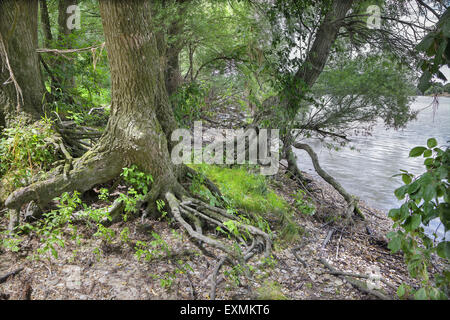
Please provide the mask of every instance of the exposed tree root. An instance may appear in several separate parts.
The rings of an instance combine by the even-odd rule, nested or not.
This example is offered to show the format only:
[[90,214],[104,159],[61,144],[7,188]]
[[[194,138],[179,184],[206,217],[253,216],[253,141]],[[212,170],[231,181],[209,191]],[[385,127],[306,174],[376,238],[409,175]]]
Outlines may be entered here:
[[15,191],[9,196],[5,202],[6,207],[13,209],[20,210],[23,204],[34,201],[41,207],[43,207],[56,197],[65,192],[76,190],[82,192],[87,191],[95,185],[109,181],[120,174],[121,167],[121,161],[113,157],[110,157],[103,153],[92,150],[87,153],[81,158],[75,161],[73,168],[70,172],[70,180],[67,174],[58,175],[48,180],[34,183],[28,186]]
[[[222,256],[216,265],[212,274],[211,279],[210,298],[211,300],[215,300],[216,296],[216,290],[218,282],[218,275],[222,267],[227,261],[233,264],[233,261],[230,260],[228,256],[224,255],[226,256]],[[254,239],[252,242],[251,246],[247,249],[243,255],[243,259],[244,263],[245,263],[251,259],[255,254],[259,243]],[[249,275],[248,271],[245,267],[244,269],[247,273],[247,275]]]
[[347,208],[345,211],[345,215],[350,223],[352,220],[352,215],[353,213],[360,217],[361,219],[366,220],[363,214],[357,205],[357,200],[346,191],[341,185],[338,181],[337,181],[330,175],[320,166],[317,154],[314,151],[309,145],[301,143],[296,143],[292,146],[306,151],[312,160],[315,171],[328,183],[344,198],[347,203]]
[[[202,229],[202,221],[227,231],[233,235],[233,231],[226,226],[225,222],[233,221],[235,226],[244,234],[257,239],[264,243],[265,252],[264,253],[267,258],[271,253],[271,245],[272,241],[269,235],[256,227],[240,222],[236,217],[230,214],[225,210],[210,206],[197,199],[187,197],[183,197],[182,201],[178,200],[171,192],[166,192],[165,197],[176,221],[181,224],[191,237],[199,241],[219,249],[234,259],[239,261],[243,261],[243,255],[235,248],[225,244],[218,240],[205,236]],[[186,220],[191,220],[194,225],[194,229]]]
[[103,133],[96,129],[84,126],[78,126],[75,122],[71,121],[58,121],[54,126],[55,130],[62,139],[61,139],[68,148],[70,149],[72,156],[78,158],[83,156],[98,140]]
[[[244,222],[238,217],[221,208],[212,206],[198,199],[188,196],[188,192],[183,188],[175,177],[175,181],[166,177],[157,179],[149,192],[136,204],[135,213],[147,202],[147,207],[144,211],[144,217],[147,212],[156,211],[155,204],[157,199],[164,199],[174,220],[187,232],[194,243],[202,248],[204,244],[211,247],[216,248],[225,253],[226,260],[235,265],[240,265],[245,269],[246,262],[254,255],[257,248],[262,248],[265,257],[270,257],[271,253],[272,241],[270,235],[254,226]],[[42,208],[56,197],[65,192],[75,191],[84,192],[90,189],[95,185],[109,181],[119,176],[123,165],[122,160],[117,160],[98,148],[89,151],[81,158],[72,161],[72,157],[64,147],[60,145],[60,149],[70,161],[70,167],[61,174],[43,182],[37,182],[16,191],[9,196],[5,203],[14,217],[13,222],[16,226],[23,205],[32,201]],[[226,232],[236,243],[227,242],[211,236],[207,236],[204,231],[209,227],[218,228]],[[113,222],[119,220],[123,211],[123,205],[119,199],[109,209]],[[220,191],[211,181],[204,179],[205,185],[214,193],[220,197]],[[185,170],[185,174],[199,174],[192,170]],[[247,241],[252,241],[252,245],[247,248]],[[250,276],[250,272],[246,272],[245,276]],[[219,272],[221,265],[216,270]]]
[[7,275],[0,276],[0,284],[5,282],[11,277],[16,275],[22,271],[23,269],[24,268],[20,268],[18,269],[17,269],[13,271],[6,274]]

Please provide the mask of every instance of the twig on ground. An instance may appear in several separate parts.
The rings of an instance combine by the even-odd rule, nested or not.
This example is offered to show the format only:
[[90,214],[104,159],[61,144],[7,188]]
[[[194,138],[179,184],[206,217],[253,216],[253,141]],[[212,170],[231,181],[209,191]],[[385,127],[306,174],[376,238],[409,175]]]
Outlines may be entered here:
[[335,229],[330,229],[328,233],[322,244],[322,250],[324,249],[327,244],[330,240],[335,231]]
[[[355,276],[355,274],[345,274],[334,268],[323,258],[320,258],[319,261],[326,266],[329,270],[345,280],[357,289],[365,293],[370,294],[382,300],[391,300],[393,299],[385,295],[378,291],[367,288],[355,281],[350,278]],[[356,275],[359,277],[365,278],[367,276],[361,275]]]
[[25,268],[21,267],[23,268],[20,268],[8,273],[5,275],[0,277],[0,284],[6,282],[10,277],[15,275],[21,272]]

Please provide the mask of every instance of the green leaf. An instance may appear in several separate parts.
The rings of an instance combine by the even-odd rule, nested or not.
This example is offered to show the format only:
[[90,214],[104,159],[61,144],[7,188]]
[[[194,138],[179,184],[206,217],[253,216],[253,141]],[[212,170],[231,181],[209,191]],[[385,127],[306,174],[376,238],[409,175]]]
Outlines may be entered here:
[[431,85],[430,81],[432,77],[432,75],[430,71],[426,70],[425,71],[420,78],[418,88],[420,91],[424,93]]
[[410,184],[412,180],[411,176],[407,174],[402,174],[402,180],[405,184],[406,185]]
[[391,209],[388,214],[388,215],[392,220],[397,221],[399,219],[400,211],[399,209]]
[[399,286],[397,292],[398,297],[401,298],[405,295],[406,292],[405,287],[403,284]]
[[425,52],[426,51],[433,45],[434,41],[434,34],[435,33],[431,32],[426,36],[424,38],[416,47],[417,50]]
[[432,150],[428,149],[424,151],[423,156],[425,158],[429,158],[432,154]]
[[397,233],[395,236],[393,236],[391,240],[388,244],[388,248],[394,253],[398,252],[400,250],[401,246],[402,243],[401,238]]
[[408,185],[405,185],[401,187],[396,189],[394,192],[395,196],[400,200],[402,200],[403,199],[408,188]]
[[413,231],[415,230],[420,226],[421,222],[421,216],[417,214],[413,214],[411,217],[410,230]]
[[415,299],[418,300],[427,300],[427,296],[426,291],[424,288],[420,288],[414,295]]
[[446,231],[449,230],[450,230],[450,204],[448,203],[441,203],[439,206],[439,217],[444,226]]
[[437,253],[441,258],[448,259],[450,260],[450,242],[448,241],[443,241],[439,243],[436,249],[437,251]]
[[422,155],[425,150],[427,150],[427,148],[422,146],[419,146],[414,148],[410,151],[409,156],[410,157],[417,157]]
[[427,158],[426,160],[425,158],[424,165],[427,166],[431,166],[433,164],[434,160],[433,158]]
[[408,207],[408,203],[405,203],[401,206],[400,211],[400,219],[403,220],[407,219],[410,215],[409,209]]
[[423,199],[427,202],[432,200],[436,195],[436,191],[435,187],[431,184],[427,184],[424,188],[423,195]]
[[407,193],[410,194],[414,194],[420,187],[420,182],[421,181],[417,180],[415,181],[408,186],[407,187]]
[[437,140],[435,138],[431,138],[427,140],[427,144],[428,148],[433,148],[437,146]]

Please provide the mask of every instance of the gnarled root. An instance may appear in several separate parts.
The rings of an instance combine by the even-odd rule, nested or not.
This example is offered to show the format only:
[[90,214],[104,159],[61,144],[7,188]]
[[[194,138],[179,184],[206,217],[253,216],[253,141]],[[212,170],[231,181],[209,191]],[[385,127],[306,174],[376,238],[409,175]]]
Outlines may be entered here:
[[109,181],[119,175],[121,168],[121,162],[115,158],[106,156],[102,153],[93,151],[87,153],[81,158],[74,162],[74,167],[70,172],[70,178],[65,174],[56,176],[48,180],[34,183],[28,186],[15,191],[9,196],[5,202],[6,207],[13,209],[20,210],[23,204],[34,201],[41,207],[43,207],[56,197],[65,192],[76,190],[82,192],[87,191],[95,185]]
[[321,177],[328,183],[344,198],[347,203],[347,208],[344,213],[350,223],[352,220],[352,215],[353,213],[360,217],[361,219],[366,220],[363,214],[357,205],[357,200],[344,189],[338,181],[337,181],[330,175],[320,166],[317,154],[314,151],[309,145],[301,143],[294,143],[293,147],[304,150],[307,152],[311,159],[315,170],[319,175]]
[[[254,226],[243,223],[235,216],[229,214],[226,210],[211,206],[197,199],[184,196],[181,200],[177,199],[173,193],[167,192],[165,196],[174,219],[186,230],[193,240],[203,243],[221,250],[226,254],[218,261],[214,270],[211,281],[211,287],[210,298],[215,300],[215,295],[217,283],[217,276],[224,263],[228,261],[232,265],[240,264],[246,271],[246,275],[251,276],[245,266],[246,262],[255,254],[255,250],[262,247],[266,258],[270,257],[271,253],[272,240],[268,234]],[[207,236],[203,234],[202,222],[207,223],[226,231],[238,238],[245,247],[247,242],[235,232],[227,227],[226,222],[233,221],[233,225],[241,232],[252,239],[252,244],[244,249],[226,244],[219,240]],[[189,223],[185,220],[190,220],[194,227]]]
[[[250,225],[237,216],[232,214],[221,208],[212,206],[198,199],[189,197],[187,192],[174,176],[157,178],[149,193],[142,198],[136,205],[136,213],[147,202],[147,208],[145,212],[155,210],[154,205],[157,199],[164,199],[170,209],[171,215],[198,245],[206,245],[221,250],[225,255],[225,260],[233,264],[238,264],[246,270],[246,263],[255,253],[255,249],[262,249],[266,258],[271,256],[272,238],[265,232],[252,225]],[[82,192],[89,190],[95,185],[109,181],[115,178],[119,175],[123,165],[122,160],[114,160],[119,157],[108,156],[95,148],[73,163],[73,168],[69,173],[70,179],[65,173],[42,182],[37,182],[14,192],[8,198],[5,203],[8,208],[17,215],[24,204],[33,201],[42,208],[56,197],[63,193],[75,190]],[[233,245],[207,235],[203,232],[205,226],[219,227],[241,244]],[[111,208],[111,214],[121,217],[122,208],[120,202],[115,202]],[[212,182],[207,182],[207,187],[220,197],[220,192]],[[247,246],[247,241],[253,241],[251,247]],[[247,277],[251,274],[246,272]],[[217,272],[221,269],[219,265]]]

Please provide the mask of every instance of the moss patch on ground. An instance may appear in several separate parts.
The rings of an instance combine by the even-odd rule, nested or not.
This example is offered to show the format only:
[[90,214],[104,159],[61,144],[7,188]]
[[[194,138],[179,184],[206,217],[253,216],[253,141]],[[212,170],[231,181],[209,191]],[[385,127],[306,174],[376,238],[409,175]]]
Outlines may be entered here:
[[271,221],[276,221],[280,228],[280,234],[283,240],[294,241],[298,238],[301,231],[298,225],[294,223],[292,218],[293,212],[288,202],[272,190],[266,176],[254,174],[251,169],[245,166],[238,166],[231,168],[215,165],[199,164],[192,166],[196,171],[204,175],[215,183],[219,188],[223,195],[230,203],[234,207],[247,213],[260,216]]

